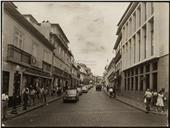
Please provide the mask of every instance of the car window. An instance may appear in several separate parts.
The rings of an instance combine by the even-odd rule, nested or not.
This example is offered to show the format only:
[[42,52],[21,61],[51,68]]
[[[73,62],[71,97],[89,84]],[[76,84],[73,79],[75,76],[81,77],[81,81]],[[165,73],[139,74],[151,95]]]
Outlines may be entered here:
[[76,94],[77,92],[77,90],[67,90],[67,94]]

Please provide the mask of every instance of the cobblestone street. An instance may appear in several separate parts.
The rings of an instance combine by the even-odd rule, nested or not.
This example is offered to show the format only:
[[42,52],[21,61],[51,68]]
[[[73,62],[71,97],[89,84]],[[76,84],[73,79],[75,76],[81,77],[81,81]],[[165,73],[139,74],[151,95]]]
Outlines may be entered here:
[[52,103],[47,106],[37,109],[8,121],[4,124],[7,126],[13,126],[17,127],[24,126],[166,126],[167,122],[165,121],[167,120],[166,116],[153,114],[147,114],[143,112],[129,106],[113,99],[110,99],[103,91],[101,92],[96,92],[94,88],[87,93],[88,94],[84,94],[80,97],[80,101],[76,103],[62,103],[62,100],[59,100]]

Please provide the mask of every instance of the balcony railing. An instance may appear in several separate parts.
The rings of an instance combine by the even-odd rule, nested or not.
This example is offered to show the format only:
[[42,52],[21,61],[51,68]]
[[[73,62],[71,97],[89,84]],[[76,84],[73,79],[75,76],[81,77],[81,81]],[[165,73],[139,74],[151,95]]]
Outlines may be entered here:
[[22,50],[11,44],[9,44],[8,47],[7,56],[7,60],[11,62],[12,62],[26,66],[30,66],[31,62],[31,55],[28,53]]
[[121,57],[120,50],[119,50],[116,55],[115,58],[115,62],[117,63],[119,61]]

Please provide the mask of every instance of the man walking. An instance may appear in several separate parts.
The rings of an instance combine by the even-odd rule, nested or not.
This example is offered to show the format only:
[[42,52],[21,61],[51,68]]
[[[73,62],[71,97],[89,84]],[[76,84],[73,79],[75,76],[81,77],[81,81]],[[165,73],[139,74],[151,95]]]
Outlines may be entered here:
[[3,93],[2,96],[2,119],[5,120],[6,119],[6,115],[8,106],[8,102],[9,98],[7,94]]
[[146,109],[148,113],[150,110],[150,106],[151,102],[152,94],[150,90],[151,89],[147,89],[145,92],[144,98],[146,99]]

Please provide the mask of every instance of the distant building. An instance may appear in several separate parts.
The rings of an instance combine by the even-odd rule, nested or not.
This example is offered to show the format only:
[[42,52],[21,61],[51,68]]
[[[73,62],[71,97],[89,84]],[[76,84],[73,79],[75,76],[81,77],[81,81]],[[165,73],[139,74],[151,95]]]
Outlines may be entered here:
[[93,75],[90,68],[88,68],[85,64],[81,63],[78,63],[78,64],[80,68],[80,76],[81,84],[85,84],[86,85],[90,83],[90,81],[93,81],[94,79]]
[[163,2],[159,3],[155,2],[131,2],[118,24],[118,28],[117,33],[118,37],[116,42],[114,48],[117,52],[116,53],[116,57],[118,58],[117,65],[120,65],[121,77],[121,84],[122,94],[127,96],[136,100],[143,100],[143,95],[144,91],[148,88],[159,91],[163,88],[168,92],[169,84],[169,25],[169,4]]

